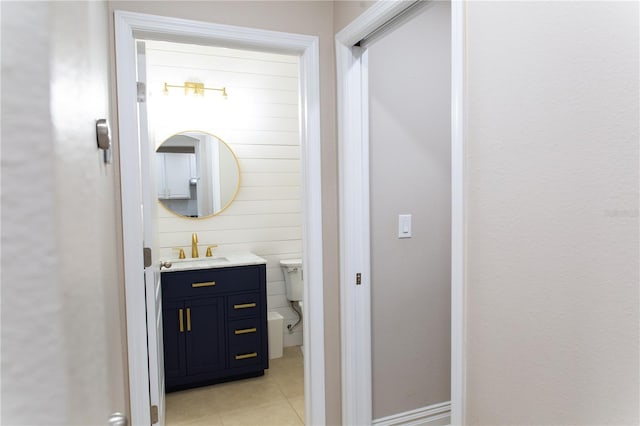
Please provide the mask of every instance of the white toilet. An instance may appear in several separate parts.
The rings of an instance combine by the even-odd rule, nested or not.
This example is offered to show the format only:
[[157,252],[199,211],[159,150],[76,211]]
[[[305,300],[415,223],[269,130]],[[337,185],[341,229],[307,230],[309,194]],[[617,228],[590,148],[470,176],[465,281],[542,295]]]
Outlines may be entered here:
[[293,301],[302,302],[303,298],[303,287],[302,264],[302,259],[290,259],[288,260],[281,260],[280,263],[285,280],[286,296],[288,300]]
[[281,268],[285,279],[286,296],[290,303],[293,310],[298,314],[299,318],[296,323],[288,325],[287,327],[290,333],[301,323],[303,311],[303,278],[302,259],[289,259],[280,261]]

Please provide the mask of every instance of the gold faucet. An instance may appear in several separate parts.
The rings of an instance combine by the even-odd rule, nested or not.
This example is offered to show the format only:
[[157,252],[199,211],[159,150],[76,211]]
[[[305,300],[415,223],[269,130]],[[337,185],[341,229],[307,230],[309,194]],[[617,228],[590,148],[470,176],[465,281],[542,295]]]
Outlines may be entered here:
[[213,255],[212,249],[213,249],[219,246],[215,244],[207,247],[206,256],[207,257],[212,257]]
[[185,253],[183,248],[182,248],[177,247],[173,249],[179,251],[179,259],[185,259]]
[[197,258],[199,257],[198,250],[198,245],[197,247],[198,240],[197,233],[193,233],[192,236],[192,258]]

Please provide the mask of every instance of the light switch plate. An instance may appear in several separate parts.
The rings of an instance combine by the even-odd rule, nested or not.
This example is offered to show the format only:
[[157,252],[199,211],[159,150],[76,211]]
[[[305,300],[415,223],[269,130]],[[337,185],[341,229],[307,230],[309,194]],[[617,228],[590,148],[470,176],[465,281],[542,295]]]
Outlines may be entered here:
[[398,217],[398,238],[412,238],[412,214],[400,214]]

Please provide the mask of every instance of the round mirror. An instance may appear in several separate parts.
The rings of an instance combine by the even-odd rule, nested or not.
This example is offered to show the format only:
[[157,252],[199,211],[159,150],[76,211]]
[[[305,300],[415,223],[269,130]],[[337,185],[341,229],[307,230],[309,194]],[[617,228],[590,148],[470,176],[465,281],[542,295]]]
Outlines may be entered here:
[[162,143],[156,151],[157,179],[156,183],[158,199],[162,205],[175,214],[191,218],[202,218],[218,214],[230,205],[237,193],[240,185],[240,172],[237,158],[228,145],[216,136],[202,131],[190,131],[173,135]]

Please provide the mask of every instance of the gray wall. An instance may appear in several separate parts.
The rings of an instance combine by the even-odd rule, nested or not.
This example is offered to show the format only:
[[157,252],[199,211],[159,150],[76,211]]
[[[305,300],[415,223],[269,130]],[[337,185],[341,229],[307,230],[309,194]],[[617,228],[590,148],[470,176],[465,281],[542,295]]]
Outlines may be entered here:
[[[450,6],[448,2],[435,2],[415,12],[415,16],[373,41],[369,48],[371,231],[372,302],[373,416],[378,418],[450,400],[450,105]],[[398,214],[413,214],[413,238],[398,240]]]
[[466,246],[467,282],[467,424],[599,424],[635,425],[639,423],[639,198],[639,15],[638,2],[468,2],[468,55],[466,100],[467,218]]

